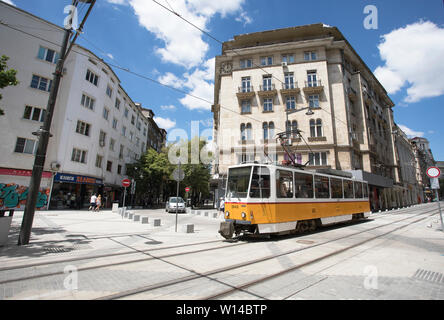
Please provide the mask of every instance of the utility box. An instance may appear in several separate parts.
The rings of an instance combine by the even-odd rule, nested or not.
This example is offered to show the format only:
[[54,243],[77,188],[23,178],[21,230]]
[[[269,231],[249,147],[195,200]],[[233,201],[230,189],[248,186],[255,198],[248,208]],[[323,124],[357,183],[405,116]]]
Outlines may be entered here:
[[14,212],[14,210],[9,210],[9,216],[5,216],[5,210],[0,210],[0,246],[3,246],[7,243],[9,231],[11,224]]

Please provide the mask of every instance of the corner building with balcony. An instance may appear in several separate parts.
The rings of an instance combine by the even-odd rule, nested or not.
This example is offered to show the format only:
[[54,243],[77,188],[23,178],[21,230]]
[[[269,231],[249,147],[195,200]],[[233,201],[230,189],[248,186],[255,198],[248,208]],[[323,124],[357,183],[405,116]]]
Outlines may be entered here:
[[[394,124],[392,108],[394,104],[381,84],[338,29],[321,24],[314,24],[234,36],[234,40],[224,42],[221,55],[216,57],[215,84],[215,96],[212,108],[214,120],[214,137],[217,147],[217,159],[213,167],[214,178],[220,181],[218,193],[222,195],[228,166],[250,161],[282,163],[289,158],[276,139],[278,133],[288,132],[291,139],[290,152],[299,164],[307,164],[306,170],[332,169],[348,171],[355,177],[369,182],[372,210],[383,210],[399,206],[400,202],[394,185],[399,179],[396,168],[395,147],[392,129]],[[301,136],[297,135],[295,129],[301,130]]]

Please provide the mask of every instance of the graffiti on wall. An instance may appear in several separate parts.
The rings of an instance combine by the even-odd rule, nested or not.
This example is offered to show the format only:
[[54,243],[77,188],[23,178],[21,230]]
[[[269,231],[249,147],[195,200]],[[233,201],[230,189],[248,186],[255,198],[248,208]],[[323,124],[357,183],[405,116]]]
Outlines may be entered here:
[[[0,209],[19,209],[26,205],[26,199],[28,195],[28,186],[23,186],[12,183],[8,184],[0,183]],[[41,188],[38,193],[36,207],[38,209],[44,209],[47,207],[50,190],[49,188]]]

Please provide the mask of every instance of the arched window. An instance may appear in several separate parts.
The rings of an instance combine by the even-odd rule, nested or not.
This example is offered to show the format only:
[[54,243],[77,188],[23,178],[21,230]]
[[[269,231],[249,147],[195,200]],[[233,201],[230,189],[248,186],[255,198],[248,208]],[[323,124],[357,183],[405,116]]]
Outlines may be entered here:
[[248,140],[252,140],[252,127],[251,123],[247,123],[246,128],[246,139]]
[[263,137],[264,141],[268,139],[269,139],[268,132],[268,124],[269,123],[265,122],[263,124]]
[[322,129],[322,121],[321,119],[317,119],[316,122],[316,131],[317,137],[321,137],[323,136]]
[[315,121],[316,120],[312,119],[310,121],[310,136],[312,137],[316,137],[316,130]]
[[311,119],[310,122],[310,136],[313,137],[321,137],[323,136],[322,127],[322,120],[320,119],[315,119],[317,120]]
[[246,139],[245,124],[242,123],[240,127],[241,135],[241,140],[243,141],[247,140]]
[[297,138],[297,133],[298,125],[296,120],[293,120],[292,123],[292,127],[291,125],[292,130],[292,134],[293,138]]
[[290,136],[292,128],[291,127],[291,121],[286,121],[286,130],[287,136]]
[[268,124],[269,132],[269,139],[273,139],[274,137],[274,124],[273,122],[269,122]]

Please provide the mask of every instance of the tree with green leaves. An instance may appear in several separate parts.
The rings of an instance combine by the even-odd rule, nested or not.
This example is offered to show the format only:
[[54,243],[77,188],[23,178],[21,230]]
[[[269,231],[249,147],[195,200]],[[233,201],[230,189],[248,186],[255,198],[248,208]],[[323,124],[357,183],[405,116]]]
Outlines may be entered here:
[[[17,79],[16,78],[17,71],[13,69],[8,69],[7,62],[9,59],[9,57],[2,55],[0,58],[0,89],[2,89],[8,86],[14,86],[18,84],[19,83]],[[4,115],[4,110],[0,109],[0,115]],[[2,95],[0,93],[0,100],[2,99]]]

